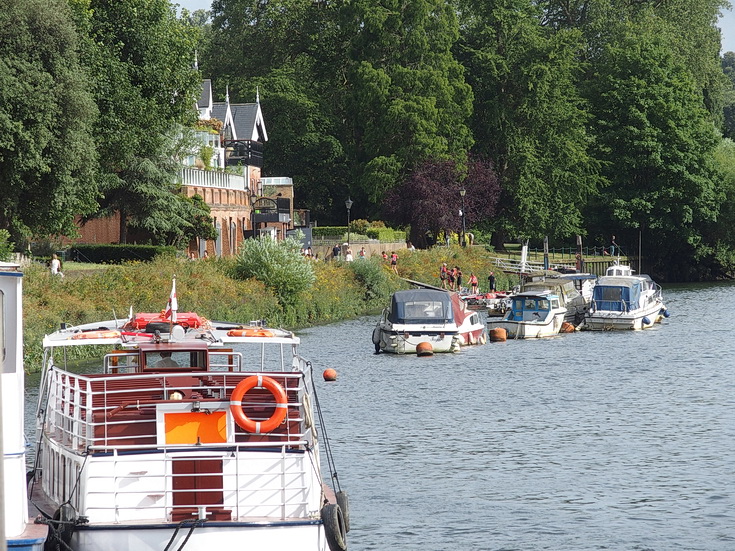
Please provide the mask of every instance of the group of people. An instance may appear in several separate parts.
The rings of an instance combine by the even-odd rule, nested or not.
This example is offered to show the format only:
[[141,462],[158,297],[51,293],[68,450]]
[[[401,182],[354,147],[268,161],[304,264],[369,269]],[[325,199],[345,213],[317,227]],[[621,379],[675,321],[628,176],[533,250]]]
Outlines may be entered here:
[[[460,267],[456,266],[449,268],[446,262],[441,264],[439,276],[441,284],[441,288],[453,291],[462,292],[463,273]],[[471,271],[468,281],[471,295],[479,293],[479,278]],[[496,278],[492,270],[488,277],[488,292],[496,292]]]

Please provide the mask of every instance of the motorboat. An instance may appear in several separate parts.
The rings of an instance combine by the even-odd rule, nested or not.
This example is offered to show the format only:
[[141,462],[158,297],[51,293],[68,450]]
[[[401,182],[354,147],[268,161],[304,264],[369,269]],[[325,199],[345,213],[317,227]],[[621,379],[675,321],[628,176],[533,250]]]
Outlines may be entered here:
[[505,329],[507,338],[520,339],[550,337],[558,334],[562,328],[567,311],[566,307],[561,304],[559,296],[548,290],[540,291],[524,291],[511,296],[511,307],[502,318],[488,318],[487,325],[489,333],[495,329]]
[[589,330],[637,330],[649,328],[669,315],[663,301],[661,287],[647,275],[635,275],[630,266],[616,263],[607,268],[605,275],[599,278],[594,288],[592,303],[583,328]]
[[575,271],[566,273],[562,272],[558,277],[561,279],[572,281],[575,287],[584,299],[588,307],[591,303],[593,295],[593,291],[598,279],[597,274],[579,272]]
[[23,353],[22,273],[18,264],[0,262],[0,343],[2,350],[0,357],[0,388],[2,392],[0,401],[2,429],[0,433],[0,447],[3,453],[3,475],[0,479],[0,494],[4,515],[0,520],[3,524],[3,535],[0,545],[3,549],[14,550],[41,551],[45,545],[48,533],[48,525],[35,522],[29,512],[26,478],[27,449],[24,424],[25,412],[25,399]]
[[[291,332],[256,322],[213,322],[194,312],[178,313],[174,287],[165,312],[133,314],[126,318],[61,328],[43,339],[44,359],[37,414],[36,462],[30,476],[32,502],[51,525],[61,548],[82,551],[178,550],[199,551],[234,548],[330,551],[345,550],[350,508],[335,473],[324,477],[320,467],[320,445],[325,435],[310,363],[298,354],[300,339]],[[103,350],[93,365],[81,368],[69,360],[86,348],[88,353]],[[324,455],[333,466],[328,444]]]
[[538,292],[547,290],[558,296],[561,305],[566,308],[565,321],[575,326],[575,327],[582,323],[589,308],[589,303],[578,290],[573,281],[559,274],[535,279],[524,284],[523,290],[530,292]]
[[486,340],[485,326],[482,322],[478,312],[469,310],[457,293],[438,289],[416,289],[396,291],[392,296],[390,306],[385,308],[373,331],[372,338],[376,353],[381,351],[399,354],[409,354],[420,353],[424,350],[430,352],[455,352],[460,350],[461,346],[475,344],[485,344]]

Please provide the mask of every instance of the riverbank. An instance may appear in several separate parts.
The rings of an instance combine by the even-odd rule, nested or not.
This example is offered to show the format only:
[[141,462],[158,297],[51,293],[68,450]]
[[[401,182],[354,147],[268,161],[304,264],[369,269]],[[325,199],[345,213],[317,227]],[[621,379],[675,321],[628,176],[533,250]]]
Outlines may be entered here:
[[[52,277],[45,266],[33,264],[24,267],[24,316],[25,368],[30,372],[40,370],[43,336],[57,329],[61,322],[71,325],[127,316],[131,306],[135,312],[155,312],[165,309],[169,297],[172,277],[176,276],[179,311],[195,311],[209,319],[246,321],[264,318],[271,326],[281,326],[294,330],[305,327],[330,323],[380,311],[387,303],[392,292],[408,286],[403,278],[439,285],[439,268],[442,262],[462,268],[466,281],[472,271],[479,277],[482,291],[486,288],[488,272],[492,270],[491,255],[482,247],[437,247],[430,250],[400,251],[397,276],[379,255],[353,262],[314,262],[316,279],[311,288],[302,294],[296,306],[284,307],[264,283],[253,279],[242,281],[231,277],[234,259],[189,260],[161,257],[149,263],[138,263],[94,269],[74,270],[70,264],[65,278]],[[509,276],[498,272],[498,289],[508,288],[515,283]]]

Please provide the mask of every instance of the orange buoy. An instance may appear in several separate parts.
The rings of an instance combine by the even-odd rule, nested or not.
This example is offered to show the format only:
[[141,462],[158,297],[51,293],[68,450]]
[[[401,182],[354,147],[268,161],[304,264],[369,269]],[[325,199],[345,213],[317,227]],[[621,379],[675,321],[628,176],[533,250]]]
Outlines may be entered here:
[[507,335],[507,331],[503,328],[495,328],[489,331],[489,340],[492,342],[502,342],[506,341]]
[[323,377],[325,381],[335,381],[337,378],[337,373],[335,369],[331,368],[326,368],[323,373]]
[[574,325],[568,322],[563,322],[563,323],[560,330],[561,333],[571,333],[575,331],[575,329]]
[[420,343],[416,347],[416,351],[418,356],[432,356],[434,352],[433,351],[433,346],[428,342],[425,341]]

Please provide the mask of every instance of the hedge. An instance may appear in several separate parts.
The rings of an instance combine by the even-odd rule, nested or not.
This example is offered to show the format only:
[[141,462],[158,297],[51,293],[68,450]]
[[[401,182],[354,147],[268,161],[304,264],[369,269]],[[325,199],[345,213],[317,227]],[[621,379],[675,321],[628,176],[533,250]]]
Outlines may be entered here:
[[339,237],[347,233],[347,226],[319,226],[315,227],[312,227],[312,238],[322,238]]
[[402,242],[406,240],[406,232],[389,228],[368,228],[366,231],[367,236],[372,239],[376,239],[382,242]]
[[67,260],[72,260],[80,262],[84,262],[104,264],[119,264],[126,261],[151,261],[155,257],[161,255],[176,255],[176,247],[165,246],[119,244],[79,244],[70,248]]

